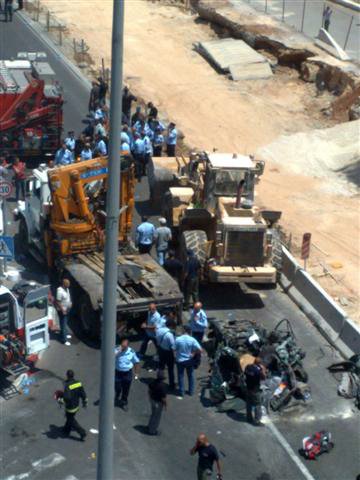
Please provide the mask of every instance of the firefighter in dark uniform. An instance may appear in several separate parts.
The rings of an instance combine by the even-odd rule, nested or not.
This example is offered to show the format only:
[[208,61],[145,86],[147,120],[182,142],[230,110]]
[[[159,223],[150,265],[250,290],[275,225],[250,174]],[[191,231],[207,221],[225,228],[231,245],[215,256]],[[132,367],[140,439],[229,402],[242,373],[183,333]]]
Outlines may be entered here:
[[86,394],[81,382],[74,379],[74,373],[71,369],[66,372],[67,379],[64,384],[64,391],[63,395],[59,400],[65,407],[66,422],[63,429],[65,435],[69,436],[72,430],[76,431],[80,436],[80,438],[83,442],[86,436],[86,432],[79,424],[75,418],[75,416],[79,409],[79,403],[81,398],[83,407],[86,408],[88,402]]

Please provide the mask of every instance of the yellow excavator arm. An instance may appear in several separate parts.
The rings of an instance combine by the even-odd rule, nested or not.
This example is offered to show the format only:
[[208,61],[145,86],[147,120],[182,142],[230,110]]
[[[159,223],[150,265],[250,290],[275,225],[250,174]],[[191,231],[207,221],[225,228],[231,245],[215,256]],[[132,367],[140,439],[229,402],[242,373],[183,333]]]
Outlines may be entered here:
[[[52,266],[55,258],[102,250],[105,238],[105,218],[108,166],[108,159],[103,156],[93,159],[51,169],[48,173],[51,200],[49,216],[49,221],[45,229],[45,239],[47,250],[48,265]],[[120,208],[126,206],[120,217],[119,228],[119,242],[127,243],[131,231],[132,215],[134,204],[134,176],[133,167],[122,161]]]

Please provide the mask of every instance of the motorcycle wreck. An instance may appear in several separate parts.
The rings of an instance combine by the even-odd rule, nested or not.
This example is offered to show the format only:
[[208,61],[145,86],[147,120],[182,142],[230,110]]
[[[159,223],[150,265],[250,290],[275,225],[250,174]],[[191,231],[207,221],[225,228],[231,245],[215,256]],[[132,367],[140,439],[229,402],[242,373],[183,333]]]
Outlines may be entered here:
[[256,357],[260,358],[267,371],[266,379],[261,382],[262,400],[263,410],[270,412],[281,412],[291,405],[300,404],[304,405],[311,401],[311,392],[308,383],[308,375],[302,363],[306,353],[297,345],[295,335],[288,319],[281,320],[273,330],[269,331],[252,321],[235,319],[225,321],[214,319],[211,324],[204,347],[207,351],[211,364],[209,385],[210,389],[210,399],[222,411],[237,409],[234,405],[243,405],[246,398],[246,391],[245,370],[248,365],[254,362]]

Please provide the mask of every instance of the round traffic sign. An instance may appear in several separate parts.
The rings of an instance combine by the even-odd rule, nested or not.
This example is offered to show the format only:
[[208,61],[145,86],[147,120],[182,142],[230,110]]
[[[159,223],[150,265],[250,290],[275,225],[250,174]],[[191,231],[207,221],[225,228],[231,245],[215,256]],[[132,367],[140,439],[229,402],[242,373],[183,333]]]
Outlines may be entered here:
[[0,197],[3,198],[7,198],[11,196],[13,188],[12,184],[10,182],[3,180],[1,181],[0,182]]

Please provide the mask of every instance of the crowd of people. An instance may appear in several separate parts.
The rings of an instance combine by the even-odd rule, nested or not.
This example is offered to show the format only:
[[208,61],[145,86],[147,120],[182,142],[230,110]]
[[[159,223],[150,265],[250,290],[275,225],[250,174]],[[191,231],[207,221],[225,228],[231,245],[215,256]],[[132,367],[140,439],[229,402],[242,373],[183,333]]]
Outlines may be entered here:
[[[157,436],[161,434],[159,428],[163,412],[168,408],[167,395],[172,392],[176,394],[178,399],[183,399],[185,394],[185,371],[187,376],[188,386],[187,394],[192,397],[195,392],[195,376],[194,371],[199,367],[203,353],[202,343],[208,326],[208,318],[201,302],[196,302],[191,310],[189,321],[178,333],[178,329],[176,312],[170,310],[161,315],[155,303],[150,303],[145,323],[141,325],[143,333],[142,342],[138,352],[131,346],[127,337],[122,337],[114,353],[115,371],[114,388],[115,392],[114,399],[115,405],[127,411],[132,382],[140,377],[140,361],[150,358],[147,354],[148,346],[150,342],[155,346],[156,354],[151,357],[157,366],[157,373],[156,378],[152,378],[148,385],[148,394],[150,405],[150,416],[146,429],[146,433],[151,436]],[[86,430],[79,424],[75,418],[80,406],[80,400],[85,407],[88,402],[84,387],[80,381],[74,379],[74,372],[69,369],[63,391],[57,400],[65,406],[66,422],[63,429],[64,435],[68,436],[73,430],[79,434],[81,441],[85,440]],[[199,480],[211,477],[215,463],[217,471],[217,478],[221,480],[221,469],[218,452],[204,434],[199,434],[195,445],[190,451],[191,455],[199,454],[197,474]],[[61,338],[66,345],[70,345],[71,335],[68,330],[67,324],[72,305],[69,280],[64,278],[61,286],[57,289],[56,302],[60,320]],[[167,370],[168,383],[165,383],[165,370]]]
[[[132,114],[132,107],[137,98],[125,86],[122,97],[122,111],[121,146],[119,154],[128,158],[135,163],[136,176],[139,181],[146,172],[146,167],[152,156],[160,157],[166,148],[166,156],[175,156],[178,135],[176,125],[171,121],[167,127],[158,119],[158,110],[151,101],[144,110],[138,104]],[[63,140],[61,148],[55,153],[55,165],[66,165],[80,160],[88,160],[97,156],[106,156],[108,152],[109,126],[109,110],[106,102],[107,84],[100,76],[97,81],[93,81],[89,101],[89,112],[86,126],[80,136],[76,139],[73,131],[69,131],[67,137]]]

